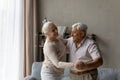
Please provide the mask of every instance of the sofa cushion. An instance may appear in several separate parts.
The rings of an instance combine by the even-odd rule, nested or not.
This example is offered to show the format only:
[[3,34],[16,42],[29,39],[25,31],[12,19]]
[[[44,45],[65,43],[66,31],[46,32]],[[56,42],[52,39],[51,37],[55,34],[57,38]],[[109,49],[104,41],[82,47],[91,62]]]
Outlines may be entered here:
[[[119,80],[120,79],[119,74],[118,76],[119,71],[118,73],[117,70],[109,68],[99,68],[98,71],[98,80]],[[119,79],[117,78],[119,77]]]
[[120,70],[116,70],[116,77],[117,79],[115,80],[120,80]]

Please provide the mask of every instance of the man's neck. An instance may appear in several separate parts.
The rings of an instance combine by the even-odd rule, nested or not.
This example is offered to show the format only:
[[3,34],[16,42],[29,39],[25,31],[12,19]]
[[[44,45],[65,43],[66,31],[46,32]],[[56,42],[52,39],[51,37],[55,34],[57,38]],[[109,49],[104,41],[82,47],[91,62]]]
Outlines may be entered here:
[[82,42],[82,38],[81,40],[79,40],[75,42],[75,43],[77,49],[79,47],[81,42]]

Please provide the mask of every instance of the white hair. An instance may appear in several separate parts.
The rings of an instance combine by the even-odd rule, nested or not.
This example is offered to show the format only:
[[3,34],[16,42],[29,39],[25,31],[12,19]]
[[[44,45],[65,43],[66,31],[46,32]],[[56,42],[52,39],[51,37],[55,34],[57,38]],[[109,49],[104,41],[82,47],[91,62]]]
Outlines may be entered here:
[[44,23],[42,27],[42,33],[46,34],[49,30],[49,25],[51,24],[55,24],[52,22],[48,21]]
[[76,23],[72,25],[72,29],[76,27],[78,31],[82,31],[86,32],[88,27],[87,26],[87,25],[80,22],[78,23]]

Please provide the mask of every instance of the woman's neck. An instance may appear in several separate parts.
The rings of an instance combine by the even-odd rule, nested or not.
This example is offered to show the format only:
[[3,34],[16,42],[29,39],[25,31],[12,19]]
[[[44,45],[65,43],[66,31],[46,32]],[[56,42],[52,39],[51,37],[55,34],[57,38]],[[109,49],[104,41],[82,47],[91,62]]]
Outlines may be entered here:
[[50,41],[54,41],[52,42],[56,41],[54,42],[58,41],[57,38],[52,38],[48,37],[47,39]]

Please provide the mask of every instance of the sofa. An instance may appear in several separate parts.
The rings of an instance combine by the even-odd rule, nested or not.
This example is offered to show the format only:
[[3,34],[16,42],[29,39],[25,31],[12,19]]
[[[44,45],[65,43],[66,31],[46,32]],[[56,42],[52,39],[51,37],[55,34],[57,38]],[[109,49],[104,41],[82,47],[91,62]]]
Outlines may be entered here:
[[[98,68],[98,79],[96,80],[120,80],[120,70],[116,69],[106,68]],[[25,80],[41,80],[40,73],[42,65],[42,62],[34,62],[32,66],[32,71],[31,75],[26,76],[24,79]],[[70,80],[70,74],[69,76],[70,71],[67,67],[64,71],[64,73],[62,77],[62,80]]]

